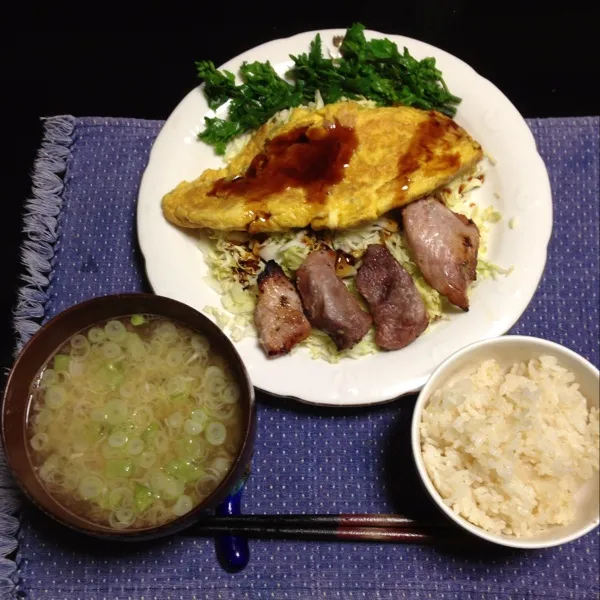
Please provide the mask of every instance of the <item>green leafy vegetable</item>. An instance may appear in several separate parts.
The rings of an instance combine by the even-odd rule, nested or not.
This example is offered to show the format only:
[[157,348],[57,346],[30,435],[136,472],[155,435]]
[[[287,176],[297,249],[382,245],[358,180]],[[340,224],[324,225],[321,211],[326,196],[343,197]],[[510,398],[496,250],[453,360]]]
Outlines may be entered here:
[[211,61],[198,61],[196,67],[198,76],[205,81],[205,93],[209,101],[209,105],[211,109],[215,109],[228,100],[236,96],[238,90],[235,84],[235,77],[230,71],[217,71],[214,65]]
[[324,58],[320,34],[311,43],[308,53],[290,57],[295,64],[287,75],[293,83],[279,76],[269,62],[244,63],[240,70],[242,84],[236,85],[234,75],[227,71],[218,71],[211,61],[196,62],[197,74],[205,83],[204,89],[210,108],[215,110],[229,101],[227,118],[205,118],[206,129],[198,135],[200,139],[213,146],[218,154],[224,154],[227,143],[236,136],[259,127],[279,111],[313,101],[319,91],[325,104],[337,102],[343,98],[372,100],[380,106],[405,105],[427,110],[436,110],[452,117],[461,99],[450,93],[433,58],[426,58],[420,61],[411,56],[406,47],[401,54],[396,44],[387,39],[366,40],[363,24],[355,24],[347,30],[340,48],[341,58]]
[[234,86],[231,73],[225,71],[223,75],[215,69],[211,62],[198,63],[198,75],[202,78],[209,76],[205,81],[205,92],[211,108],[218,108],[225,100],[230,100],[227,119],[205,117],[206,129],[199,134],[199,138],[213,146],[218,154],[224,154],[227,142],[237,135],[260,126],[280,110],[299,105],[302,101],[302,96],[296,88],[278,76],[269,62],[244,63],[239,71],[244,82],[242,86]]

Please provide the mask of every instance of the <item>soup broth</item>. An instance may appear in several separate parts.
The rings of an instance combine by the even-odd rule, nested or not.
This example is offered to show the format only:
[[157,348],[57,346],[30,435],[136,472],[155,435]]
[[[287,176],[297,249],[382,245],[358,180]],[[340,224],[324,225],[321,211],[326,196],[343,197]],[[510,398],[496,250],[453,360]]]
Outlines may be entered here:
[[92,522],[118,529],[154,527],[188,513],[216,489],[231,468],[241,445],[243,430],[243,416],[240,404],[240,390],[223,358],[215,353],[206,337],[173,321],[147,315],[134,315],[98,324],[72,337],[45,365],[31,390],[32,399],[28,423],[29,452],[38,477],[55,499],[75,513]]

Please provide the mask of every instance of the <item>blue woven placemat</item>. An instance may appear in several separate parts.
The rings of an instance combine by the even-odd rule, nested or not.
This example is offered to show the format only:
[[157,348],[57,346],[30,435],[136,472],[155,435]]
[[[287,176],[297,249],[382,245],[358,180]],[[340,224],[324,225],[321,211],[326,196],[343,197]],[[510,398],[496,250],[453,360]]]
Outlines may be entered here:
[[[47,600],[242,598],[422,599],[598,598],[598,531],[563,547],[526,553],[493,548],[485,555],[426,547],[372,544],[251,541],[251,563],[241,574],[226,574],[217,563],[212,541],[183,534],[167,540],[135,546],[105,546],[70,535],[27,506],[22,513],[16,573],[8,560],[0,561],[0,594]],[[114,292],[144,290],[145,284],[134,235],[134,214],[139,181],[161,122],[140,120],[60,117],[47,120],[43,147],[34,172],[34,196],[29,205],[26,228],[29,235],[24,251],[28,285],[21,293],[16,325],[22,340],[33,331],[32,316],[47,318],[84,299]],[[258,436],[252,474],[245,493],[245,512],[427,512],[428,502],[415,482],[407,445],[413,400],[407,399],[379,408],[330,413],[259,397]],[[555,208],[555,226],[546,273],[533,302],[512,332],[540,336],[566,344],[598,365],[599,119],[595,118],[533,120],[529,122],[550,172]],[[0,549],[8,554],[15,523],[6,516],[0,520]],[[0,509],[9,514],[15,506],[7,487],[2,489]],[[63,185],[59,176],[67,162]]]

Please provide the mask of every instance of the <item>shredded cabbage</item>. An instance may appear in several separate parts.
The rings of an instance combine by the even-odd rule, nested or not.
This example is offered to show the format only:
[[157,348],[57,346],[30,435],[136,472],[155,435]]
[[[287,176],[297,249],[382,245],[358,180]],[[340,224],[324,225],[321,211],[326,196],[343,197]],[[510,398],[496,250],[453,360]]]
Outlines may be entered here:
[[[208,231],[209,246],[204,255],[210,270],[207,282],[221,294],[221,308],[206,306],[203,310],[213,317],[219,326],[227,332],[234,341],[257,335],[253,316],[258,293],[255,279],[267,260],[275,260],[293,280],[296,271],[310,252],[316,249],[328,247],[352,255],[360,266],[360,258],[369,244],[383,243],[412,277],[424,301],[431,322],[449,318],[448,301],[425,281],[395,221],[387,217],[381,217],[377,221],[348,230],[314,232],[309,229],[270,234],[264,242],[243,233]],[[483,172],[480,167],[472,173],[459,178],[436,194],[450,209],[473,220],[479,229],[480,241],[477,269],[478,279],[494,279],[499,275],[508,275],[513,270],[500,267],[486,259],[490,227],[502,219],[502,215],[493,207],[483,208],[468,200],[469,193],[483,184]],[[339,352],[328,334],[314,329],[308,339],[295,347],[307,347],[312,358],[335,363],[344,358],[359,358],[379,351],[372,330],[352,349]],[[354,285],[354,276],[343,280],[353,294],[364,304]],[[274,117],[284,121],[289,117],[288,113]],[[355,268],[349,274],[354,275]]]

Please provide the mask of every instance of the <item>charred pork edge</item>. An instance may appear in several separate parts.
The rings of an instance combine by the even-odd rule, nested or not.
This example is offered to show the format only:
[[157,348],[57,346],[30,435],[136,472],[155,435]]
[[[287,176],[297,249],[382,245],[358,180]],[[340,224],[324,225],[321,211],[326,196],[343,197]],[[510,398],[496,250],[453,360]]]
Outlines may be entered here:
[[276,261],[271,259],[266,264],[263,270],[259,274],[257,278],[257,282],[259,287],[267,280],[273,276],[282,275],[286,280],[290,281],[280,265]]

